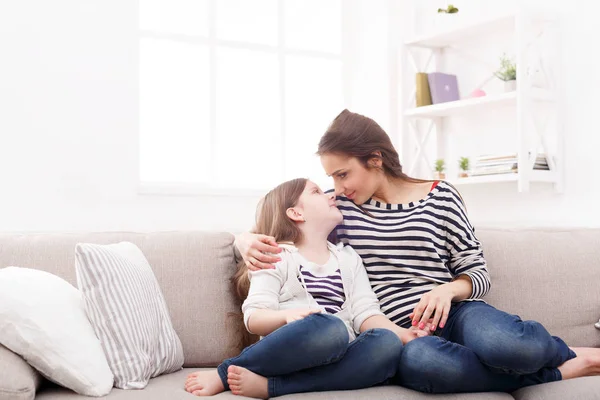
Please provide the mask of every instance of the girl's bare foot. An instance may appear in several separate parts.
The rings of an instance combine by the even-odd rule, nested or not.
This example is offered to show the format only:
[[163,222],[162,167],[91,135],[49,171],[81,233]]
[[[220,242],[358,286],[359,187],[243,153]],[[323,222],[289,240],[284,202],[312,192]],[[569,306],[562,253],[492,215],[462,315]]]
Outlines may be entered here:
[[573,347],[572,349],[577,355],[577,357],[569,360],[560,366],[558,368],[562,375],[563,380],[579,377],[600,375],[600,348],[577,348]]
[[186,391],[197,396],[211,396],[223,392],[224,388],[223,384],[217,370],[211,371],[198,371],[193,373],[188,376],[185,385]]
[[264,399],[268,399],[268,383],[267,379],[244,368],[236,366],[230,366],[228,369],[228,384],[233,394],[256,398]]

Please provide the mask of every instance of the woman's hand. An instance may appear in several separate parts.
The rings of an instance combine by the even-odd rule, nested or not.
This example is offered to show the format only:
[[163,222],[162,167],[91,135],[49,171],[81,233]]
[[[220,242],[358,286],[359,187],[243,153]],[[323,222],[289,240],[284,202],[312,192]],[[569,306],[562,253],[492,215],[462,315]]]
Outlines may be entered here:
[[423,296],[410,316],[412,319],[412,326],[421,329],[429,329],[432,333],[438,326],[442,329],[447,321],[453,299],[456,295],[452,282],[438,286]]
[[314,309],[302,308],[300,309],[296,309],[280,310],[283,314],[285,319],[285,323],[288,324],[292,322],[300,320],[312,314],[321,313],[321,309]]
[[274,238],[270,236],[246,232],[236,236],[234,244],[238,249],[245,263],[249,270],[254,271],[262,269],[272,269],[276,267],[272,264],[282,260],[278,257],[264,253],[278,254],[281,251]]

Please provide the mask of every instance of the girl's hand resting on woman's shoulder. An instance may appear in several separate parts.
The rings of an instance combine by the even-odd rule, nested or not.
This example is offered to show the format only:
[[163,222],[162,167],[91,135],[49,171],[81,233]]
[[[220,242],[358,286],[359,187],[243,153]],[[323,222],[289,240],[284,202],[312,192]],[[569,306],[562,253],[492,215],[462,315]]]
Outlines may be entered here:
[[297,309],[293,309],[281,310],[282,314],[283,314],[285,319],[285,323],[288,324],[292,322],[300,320],[312,314],[321,313],[320,309],[299,308]]
[[273,269],[275,268],[274,264],[281,260],[279,256],[270,255],[265,253],[275,254],[279,253],[281,250],[273,237],[265,235],[246,232],[236,236],[234,244],[238,249],[246,265],[250,271],[257,271],[263,269]]

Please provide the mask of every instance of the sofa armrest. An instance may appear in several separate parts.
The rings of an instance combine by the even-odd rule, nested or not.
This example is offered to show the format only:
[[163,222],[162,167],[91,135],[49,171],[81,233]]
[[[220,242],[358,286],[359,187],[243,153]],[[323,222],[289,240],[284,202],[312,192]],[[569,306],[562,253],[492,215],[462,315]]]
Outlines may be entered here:
[[22,358],[5,347],[0,344],[0,400],[34,400],[37,388],[39,387],[43,379],[41,375]]

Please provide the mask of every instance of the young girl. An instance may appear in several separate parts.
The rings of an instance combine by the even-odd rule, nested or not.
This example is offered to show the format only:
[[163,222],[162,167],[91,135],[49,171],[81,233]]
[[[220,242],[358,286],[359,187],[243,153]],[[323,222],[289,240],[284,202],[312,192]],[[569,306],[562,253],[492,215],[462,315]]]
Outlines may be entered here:
[[298,392],[359,389],[382,383],[396,374],[403,345],[413,339],[428,334],[425,330],[400,328],[383,316],[376,297],[371,288],[361,259],[351,247],[329,243],[327,237],[342,220],[342,214],[336,207],[334,194],[324,194],[316,184],[305,179],[296,179],[282,184],[266,195],[258,212],[256,232],[273,236],[282,248],[281,259],[273,268],[250,273],[250,286],[248,296],[243,305],[244,322],[249,332],[265,337],[244,350],[239,356],[224,361],[215,371],[194,373],[188,376],[185,386],[187,391],[197,396],[206,396],[229,390],[235,394],[259,398],[275,397]]

